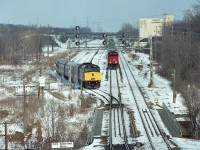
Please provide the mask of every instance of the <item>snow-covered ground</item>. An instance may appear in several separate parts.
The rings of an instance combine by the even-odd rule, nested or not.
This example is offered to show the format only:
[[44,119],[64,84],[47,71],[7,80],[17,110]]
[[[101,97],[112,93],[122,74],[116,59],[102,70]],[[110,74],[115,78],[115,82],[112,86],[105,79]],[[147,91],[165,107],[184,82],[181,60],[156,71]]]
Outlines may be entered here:
[[[91,106],[93,107],[84,112],[85,113],[80,113],[80,98],[79,100],[80,93],[80,89],[70,90],[64,85],[60,78],[56,74],[55,70],[45,70],[47,74],[51,74],[56,80],[50,83],[49,88],[54,92],[44,91],[45,104],[43,108],[38,109],[38,113],[37,113],[29,117],[35,117],[34,123],[38,120],[35,118],[40,118],[43,133],[41,134],[44,138],[51,134],[52,128],[51,129],[52,124],[51,123],[52,111],[56,121],[57,120],[61,119],[58,112],[54,111],[60,108],[65,109],[69,109],[73,106],[75,111],[73,115],[70,116],[68,111],[68,115],[64,119],[64,121],[67,126],[66,130],[73,134],[81,132],[82,128],[86,125],[88,119],[91,117],[96,106],[100,105],[99,101]],[[165,103],[171,111],[182,112],[187,112],[187,110],[183,104],[183,100],[179,93],[176,99],[176,103],[173,103],[173,92],[170,86],[170,82],[154,73],[154,80],[155,88],[149,88],[148,85],[150,81],[149,68],[148,66],[149,62],[149,56],[145,54],[140,53],[136,53],[133,51],[131,52],[138,56],[138,59],[132,60],[127,53],[123,55],[131,62],[130,65],[134,71],[135,77],[139,85],[145,92],[148,97],[154,105],[154,109],[163,103]],[[6,69],[10,71],[1,73],[0,80],[0,96],[1,105],[0,110],[3,109],[9,110],[10,112],[7,118],[2,118],[0,123],[4,123],[5,121],[10,122],[10,120],[14,115],[17,111],[14,107],[19,109],[23,109],[22,107],[16,106],[11,107],[4,103],[5,99],[12,97],[16,97],[16,92],[9,89],[9,87],[14,87],[19,85],[23,85],[23,81],[21,80],[21,76],[28,70],[34,70],[35,68],[29,65],[23,65],[20,67],[0,66],[0,70]],[[106,60],[106,50],[100,50],[97,54],[93,59],[93,63],[99,65],[101,69],[102,78],[101,85],[101,89],[108,89],[108,84],[105,78],[106,69],[107,65]],[[172,136],[172,141],[177,144],[180,148],[184,150],[195,149],[195,150],[200,149],[200,142],[196,140],[185,139],[181,138],[173,138]],[[8,125],[9,135],[16,131],[23,132],[23,125],[18,118],[14,122],[12,118],[12,123]],[[95,139],[91,145],[81,148],[87,150],[103,150],[104,148],[97,145],[102,145],[101,140]],[[56,47],[54,52],[50,52],[50,57],[56,56],[59,53],[67,51],[67,43],[61,43],[57,41],[60,47]],[[79,58],[84,58],[84,61],[91,59],[89,56],[86,58],[87,54],[92,54],[91,50],[84,50],[74,57],[74,61],[79,60]],[[8,142],[9,149],[23,149],[24,147],[17,143],[12,142]],[[36,74],[32,79],[28,85],[35,85],[35,86],[39,84],[39,74]],[[88,47],[97,46],[101,45],[102,40],[95,40],[87,43]],[[0,148],[4,150],[4,137],[0,135]],[[0,134],[5,134],[4,124],[0,124]],[[31,134],[33,135],[37,135],[37,128],[34,128]],[[139,70],[135,67],[138,65],[143,65],[143,69]],[[126,93],[122,91],[122,97],[127,97]],[[159,115],[154,114],[158,121],[159,119]],[[102,127],[106,127],[106,122],[103,122]],[[66,134],[66,139],[70,139],[69,135]],[[34,136],[30,139],[33,141],[36,140]],[[47,52],[47,48],[44,48],[44,52]],[[59,93],[59,95],[54,95],[53,93]],[[105,128],[101,130],[109,130]],[[167,130],[165,132],[170,135]],[[45,110],[45,116],[43,113]],[[158,102],[158,105],[155,103]],[[162,123],[159,124],[163,125]]]

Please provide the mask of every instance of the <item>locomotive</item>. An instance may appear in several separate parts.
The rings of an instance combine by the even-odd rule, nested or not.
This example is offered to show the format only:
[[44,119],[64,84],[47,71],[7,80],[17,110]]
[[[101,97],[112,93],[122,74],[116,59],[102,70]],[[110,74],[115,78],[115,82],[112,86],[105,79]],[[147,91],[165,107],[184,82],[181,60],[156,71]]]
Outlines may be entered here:
[[113,69],[117,69],[119,66],[119,60],[117,51],[109,51],[107,55],[108,67],[108,68]]
[[[100,67],[97,65],[90,63],[84,63],[80,64],[73,62],[68,62],[66,59],[62,58],[58,58],[56,64],[56,71],[59,75],[64,77],[65,79],[69,80],[70,76],[73,83],[81,85],[82,83],[82,87],[86,88],[91,89],[99,88],[100,86],[101,78]],[[69,67],[71,64],[71,70]]]

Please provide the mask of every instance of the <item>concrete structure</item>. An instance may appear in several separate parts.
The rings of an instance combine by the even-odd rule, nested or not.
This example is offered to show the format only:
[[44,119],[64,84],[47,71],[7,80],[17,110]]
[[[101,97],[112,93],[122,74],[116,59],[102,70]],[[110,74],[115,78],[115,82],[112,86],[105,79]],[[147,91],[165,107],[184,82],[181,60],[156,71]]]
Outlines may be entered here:
[[154,38],[155,37],[160,38],[158,37],[162,37],[162,34],[163,26],[168,26],[173,24],[174,20],[174,16],[170,15],[164,14],[163,18],[143,18],[139,19],[139,37],[138,41],[133,43],[133,47],[142,49],[146,47],[148,43],[148,40],[150,36]]
[[143,19],[139,19],[139,38],[142,39],[147,38],[151,36],[160,36],[162,35],[162,31],[163,19],[155,19],[141,18]]
[[166,26],[173,25],[174,20],[174,16],[172,15],[168,15],[164,14],[163,21],[163,25],[168,25]]
[[139,19],[139,39],[149,38],[150,36],[154,37],[152,36],[162,36],[162,29],[164,25],[172,25],[174,21],[174,16],[170,15],[166,15],[166,13],[163,18],[159,19],[160,18],[143,18]]

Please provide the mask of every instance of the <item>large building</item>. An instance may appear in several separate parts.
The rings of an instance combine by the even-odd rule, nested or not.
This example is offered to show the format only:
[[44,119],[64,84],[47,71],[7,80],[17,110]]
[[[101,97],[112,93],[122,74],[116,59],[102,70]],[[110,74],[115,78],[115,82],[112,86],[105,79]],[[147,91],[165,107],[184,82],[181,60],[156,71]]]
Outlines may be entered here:
[[173,24],[174,20],[174,16],[170,15],[163,15],[165,16],[161,19],[155,18],[151,19],[147,18],[143,18],[139,19],[139,39],[149,38],[150,36],[154,37],[152,36],[162,36],[162,29],[164,25],[169,25]]

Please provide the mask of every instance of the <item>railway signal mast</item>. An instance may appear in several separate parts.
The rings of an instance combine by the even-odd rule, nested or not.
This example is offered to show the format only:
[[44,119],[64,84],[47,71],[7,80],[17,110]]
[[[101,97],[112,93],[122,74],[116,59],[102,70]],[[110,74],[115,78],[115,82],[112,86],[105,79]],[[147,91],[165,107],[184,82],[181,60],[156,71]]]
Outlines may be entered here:
[[75,27],[76,33],[76,35],[75,36],[77,40],[75,43],[78,47],[78,51],[80,51],[80,27],[78,26]]
[[149,87],[153,87],[154,85],[153,71],[153,54],[152,41],[152,37],[149,38],[150,48],[150,80]]
[[71,79],[71,41],[69,38],[67,41],[68,57],[68,70],[69,76],[68,74],[69,78],[69,84],[71,87],[71,82],[72,84]]
[[122,43],[125,47],[126,49],[126,44],[125,33],[122,33]]
[[105,47],[106,49],[107,41],[107,36],[104,32],[102,35],[103,39],[104,39],[102,43]]

